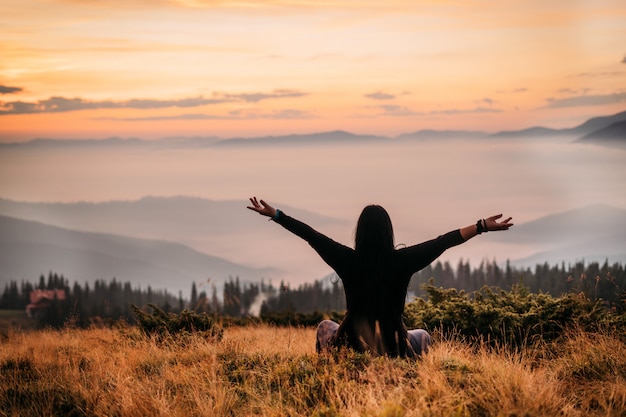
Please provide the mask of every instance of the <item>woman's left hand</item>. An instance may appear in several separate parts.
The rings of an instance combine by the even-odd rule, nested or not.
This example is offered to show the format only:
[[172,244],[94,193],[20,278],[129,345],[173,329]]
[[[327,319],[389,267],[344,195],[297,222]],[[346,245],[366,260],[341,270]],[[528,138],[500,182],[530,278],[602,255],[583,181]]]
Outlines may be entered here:
[[274,217],[276,214],[276,209],[261,199],[260,201],[255,197],[251,197],[250,200],[253,206],[247,206],[247,208],[256,212],[262,215],[270,217]]

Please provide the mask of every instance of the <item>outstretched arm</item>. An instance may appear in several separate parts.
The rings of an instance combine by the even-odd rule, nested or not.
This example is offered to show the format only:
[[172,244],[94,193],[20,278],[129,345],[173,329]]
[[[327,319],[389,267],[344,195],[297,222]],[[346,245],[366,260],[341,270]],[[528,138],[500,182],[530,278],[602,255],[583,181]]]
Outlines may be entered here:
[[247,208],[270,218],[283,227],[306,241],[322,258],[325,262],[339,274],[346,257],[350,255],[353,250],[333,240],[304,223],[289,216],[280,210],[273,207],[263,200],[259,200],[255,197],[250,198],[251,205]]
[[461,228],[460,231],[462,237],[466,241],[479,234],[484,232],[491,231],[495,231],[508,230],[514,224],[510,222],[513,218],[509,217],[500,222],[496,221],[501,218],[503,214],[499,214],[480,220],[475,224]]

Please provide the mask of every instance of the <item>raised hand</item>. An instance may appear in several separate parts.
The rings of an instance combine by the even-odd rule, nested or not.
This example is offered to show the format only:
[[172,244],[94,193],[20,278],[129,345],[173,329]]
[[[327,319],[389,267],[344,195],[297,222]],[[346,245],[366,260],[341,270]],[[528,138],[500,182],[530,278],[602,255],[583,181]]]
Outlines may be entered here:
[[510,222],[513,218],[509,217],[504,220],[500,222],[496,221],[502,217],[502,214],[498,214],[485,219],[485,224],[487,231],[493,231],[508,230],[514,224]]
[[276,209],[261,199],[260,201],[255,197],[250,197],[250,201],[252,205],[247,207],[247,208],[256,212],[264,216],[270,217],[274,217],[276,214]]

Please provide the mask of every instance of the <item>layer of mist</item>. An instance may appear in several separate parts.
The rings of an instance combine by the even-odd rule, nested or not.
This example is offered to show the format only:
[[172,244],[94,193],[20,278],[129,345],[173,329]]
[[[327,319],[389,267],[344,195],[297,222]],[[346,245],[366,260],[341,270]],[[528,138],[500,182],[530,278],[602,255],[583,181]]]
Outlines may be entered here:
[[[182,148],[100,148],[96,150],[86,147],[33,148],[3,147],[0,154],[0,214],[40,221],[74,230],[102,232],[182,243],[200,252],[254,268],[281,270],[268,278],[286,279],[295,284],[326,276],[331,271],[304,242],[245,208],[251,194],[265,199],[344,244],[351,245],[356,218],[365,204],[376,203],[385,206],[393,219],[397,244],[417,243],[499,212],[512,216],[517,225],[508,232],[484,235],[445,253],[441,259],[456,262],[460,257],[478,265],[483,259],[541,261],[557,262],[558,256],[569,262],[598,256],[619,257],[624,244],[593,232],[597,215],[588,212],[563,228],[549,233],[549,222],[533,231],[522,226],[547,216],[598,205],[626,209],[624,150],[577,142],[573,136],[557,136],[507,139],[487,138],[448,138],[322,145]],[[572,242],[568,228],[590,238]],[[619,250],[609,251],[597,242],[604,242]]]

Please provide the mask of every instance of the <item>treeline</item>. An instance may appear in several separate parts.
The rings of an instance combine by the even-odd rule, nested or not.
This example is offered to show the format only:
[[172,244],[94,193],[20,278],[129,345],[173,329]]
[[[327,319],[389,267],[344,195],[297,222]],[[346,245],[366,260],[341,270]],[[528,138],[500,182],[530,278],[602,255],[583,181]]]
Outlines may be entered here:
[[87,282],[82,286],[76,282],[71,286],[64,276],[50,271],[47,277],[40,275],[37,285],[25,280],[18,284],[15,280],[7,283],[0,298],[0,309],[25,310],[31,303],[31,293],[36,290],[57,290],[51,300],[43,300],[42,304],[45,308],[37,308],[32,310],[33,318],[41,326],[60,327],[69,323],[79,327],[85,327],[91,324],[97,324],[124,319],[132,320],[133,315],[130,306],[153,304],[161,306],[166,310],[179,309],[186,307],[181,293],[176,297],[163,290],[154,290],[149,286],[145,289],[133,288],[129,282],[122,283],[114,279],[109,282],[98,280],[91,285]]
[[[276,286],[263,280],[257,283],[241,282],[238,277],[230,278],[219,291],[215,285],[199,291],[197,283],[192,283],[189,297],[183,297],[182,291],[176,296],[162,290],[155,290],[151,288],[135,288],[128,282],[98,280],[92,285],[75,283],[71,286],[66,278],[51,271],[47,277],[40,275],[38,283],[10,281],[6,284],[0,299],[0,309],[25,309],[29,305],[31,292],[37,289],[47,290],[58,289],[63,290],[64,298],[50,300],[44,311],[38,310],[35,316],[41,326],[59,327],[70,322],[79,327],[122,319],[133,323],[135,316],[131,306],[155,305],[167,312],[195,311],[216,316],[235,318],[256,317],[269,322],[285,321],[281,315],[288,317],[300,314],[333,316],[345,310],[345,299],[341,280],[319,280],[293,287],[283,282]],[[473,269],[468,261],[460,260],[454,268],[449,262],[436,262],[414,275],[409,286],[409,297],[425,297],[424,285],[432,278],[437,286],[471,293],[485,287],[495,287],[508,290],[520,284],[533,293],[543,292],[556,296],[571,293],[581,293],[591,301],[601,300],[604,306],[621,313],[624,303],[619,303],[626,295],[626,269],[624,264],[577,263],[573,265],[537,265],[534,269],[513,267],[507,262],[503,268],[495,262],[485,261]]]
[[[220,295],[215,285],[210,286],[209,293],[205,290],[199,291],[196,282],[192,283],[190,297],[184,298],[181,291],[176,297],[164,290],[154,290],[150,287],[144,288],[133,288],[130,282],[120,282],[115,279],[109,282],[98,280],[93,285],[74,283],[71,287],[67,278],[51,271],[47,278],[41,274],[37,285],[27,281],[6,283],[0,299],[0,309],[26,310],[30,303],[29,311],[40,327],[59,327],[70,324],[78,327],[105,324],[120,320],[134,323],[136,316],[132,306],[140,306],[155,305],[167,312],[179,312],[187,310],[213,315],[233,318],[252,317],[264,317],[271,321],[276,321],[275,313],[281,312],[292,313],[331,312],[345,310],[345,300],[341,283],[325,284],[321,281],[316,281],[293,288],[283,282],[277,287],[271,283],[241,283],[238,277],[229,279],[224,285]],[[53,292],[53,298],[41,300],[39,306],[32,307],[31,293],[36,290],[61,290]]]
[[282,281],[277,288],[271,283],[267,284],[263,281],[259,283],[251,283],[241,284],[239,278],[231,279],[224,284],[222,303],[215,303],[216,297],[212,296],[211,308],[203,308],[206,304],[200,295],[198,304],[194,303],[194,283],[192,287],[191,305],[196,306],[194,310],[234,317],[249,316],[261,316],[278,312],[288,312],[309,313],[319,311],[324,311],[328,312],[342,310],[346,308],[343,286],[339,280],[331,282],[316,280],[312,283],[306,283],[294,288]]
[[556,297],[567,293],[582,293],[591,301],[601,300],[604,305],[608,308],[620,309],[620,300],[626,295],[626,265],[619,263],[608,264],[608,260],[601,264],[597,262],[585,263],[581,261],[572,265],[563,263],[559,265],[537,264],[534,269],[512,267],[508,261],[503,268],[494,261],[483,261],[476,267],[472,268],[469,262],[461,259],[454,268],[449,262],[435,262],[414,275],[409,286],[409,290],[413,295],[422,297],[426,295],[424,287],[432,277],[437,286],[462,290],[467,293],[477,291],[486,286],[509,290],[518,284],[523,286],[533,293],[544,292]]

